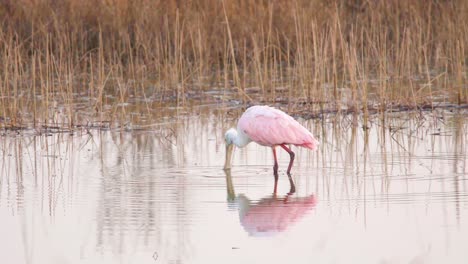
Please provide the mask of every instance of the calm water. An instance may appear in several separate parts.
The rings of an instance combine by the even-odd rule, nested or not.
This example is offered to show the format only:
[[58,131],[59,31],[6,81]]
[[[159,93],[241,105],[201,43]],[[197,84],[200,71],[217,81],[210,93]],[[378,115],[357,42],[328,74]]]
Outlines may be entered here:
[[468,239],[468,116],[467,112],[398,113],[372,116],[363,126],[363,118],[351,116],[327,116],[320,120],[300,121],[320,137],[321,146],[317,153],[295,148],[297,160],[292,172],[297,191],[289,195],[290,185],[285,173],[289,156],[280,150],[280,174],[277,194],[273,195],[272,155],[270,149],[253,144],[235,152],[232,172],[226,173],[222,170],[225,149],[223,135],[226,129],[234,125],[238,111],[227,116],[205,109],[197,109],[156,121],[154,126],[138,129],[99,131],[34,136],[31,130],[18,135],[11,133],[0,137],[0,263],[466,263]]

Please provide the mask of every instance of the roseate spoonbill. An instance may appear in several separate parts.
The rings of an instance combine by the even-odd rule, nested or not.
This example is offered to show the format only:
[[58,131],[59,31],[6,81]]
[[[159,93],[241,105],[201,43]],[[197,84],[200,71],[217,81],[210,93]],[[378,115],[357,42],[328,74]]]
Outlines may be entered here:
[[273,170],[277,181],[278,164],[275,146],[280,146],[290,154],[290,160],[287,172],[289,177],[293,165],[295,154],[286,144],[290,144],[307,148],[313,150],[317,149],[319,143],[314,137],[311,132],[301,125],[295,119],[279,109],[267,106],[252,106],[243,113],[237,124],[237,130],[234,128],[229,129],[225,134],[226,148],[226,159],[224,169],[231,169],[231,161],[234,145],[241,148],[253,141],[263,146],[267,146],[272,148],[274,159],[274,163]]

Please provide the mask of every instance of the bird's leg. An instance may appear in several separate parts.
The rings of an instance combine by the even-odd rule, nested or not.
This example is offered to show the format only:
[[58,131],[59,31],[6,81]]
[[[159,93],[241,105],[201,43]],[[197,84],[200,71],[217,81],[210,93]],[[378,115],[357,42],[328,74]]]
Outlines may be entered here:
[[278,173],[276,172],[278,171],[274,172],[275,181],[274,186],[274,190],[273,194],[276,195],[277,191],[278,177]]
[[296,190],[295,185],[290,173],[288,173],[288,177],[290,184],[290,190],[288,194],[289,195],[294,194]]
[[290,162],[287,170],[287,174],[290,175],[290,173],[294,160],[295,154],[290,148],[289,149],[286,145],[282,144],[280,146],[289,153],[290,157]]
[[272,147],[272,148],[274,159],[274,164],[273,168],[275,176],[275,179],[277,179],[278,168],[278,164],[276,152],[275,146]]
[[272,147],[272,148],[274,159],[274,166],[273,166],[275,182],[274,185],[274,192],[272,192],[276,195],[277,190],[278,176],[278,164],[276,152],[275,146]]

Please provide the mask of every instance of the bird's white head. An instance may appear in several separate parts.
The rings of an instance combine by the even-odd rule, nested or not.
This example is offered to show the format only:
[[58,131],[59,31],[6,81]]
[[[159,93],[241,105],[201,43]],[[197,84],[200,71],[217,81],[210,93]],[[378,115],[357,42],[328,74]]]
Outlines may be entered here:
[[234,150],[234,143],[237,137],[237,133],[236,129],[232,128],[225,133],[226,151],[226,158],[224,168],[225,170],[231,168],[231,164],[232,154]]
[[237,138],[237,134],[238,134],[236,129],[232,128],[225,133],[225,137],[226,145],[229,145],[234,144],[234,140]]

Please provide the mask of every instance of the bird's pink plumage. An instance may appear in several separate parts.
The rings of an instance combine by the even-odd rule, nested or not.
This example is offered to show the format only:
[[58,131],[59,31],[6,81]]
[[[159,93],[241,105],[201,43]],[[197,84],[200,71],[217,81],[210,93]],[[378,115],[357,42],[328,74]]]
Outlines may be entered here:
[[318,142],[309,131],[300,124],[293,118],[282,111],[268,106],[253,106],[246,110],[239,120],[238,125],[238,129],[248,136],[252,140],[261,145],[268,146],[273,146],[283,144],[292,144],[314,150],[318,147]]

